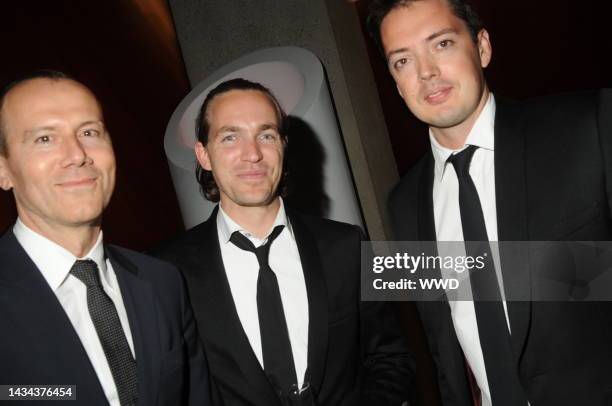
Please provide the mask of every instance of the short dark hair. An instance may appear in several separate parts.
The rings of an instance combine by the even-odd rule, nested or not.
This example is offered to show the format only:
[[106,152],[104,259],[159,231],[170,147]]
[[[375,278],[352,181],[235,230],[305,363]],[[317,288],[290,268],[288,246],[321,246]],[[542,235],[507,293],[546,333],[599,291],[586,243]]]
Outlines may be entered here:
[[[384,49],[380,33],[381,24],[388,13],[398,7],[407,7],[415,2],[424,0],[372,0],[369,7],[369,14],[367,18],[367,30],[384,58]],[[483,25],[478,15],[468,0],[444,0],[450,8],[455,16],[464,21],[474,42],[477,42],[479,32],[483,29]]]
[[0,92],[0,155],[4,156],[8,156],[8,147],[6,137],[7,135],[4,121],[2,117],[2,113],[6,97],[10,91],[22,83],[35,79],[47,79],[56,81],[63,80],[70,80],[77,81],[69,75],[61,71],[44,69],[45,70],[39,70],[33,71],[14,79],[2,88]]
[[[288,121],[286,115],[277,99],[269,89],[259,83],[250,81],[242,78],[237,78],[222,82],[210,91],[207,95],[200,109],[196,119],[195,128],[197,139],[203,146],[207,147],[210,128],[210,123],[208,119],[208,112],[210,103],[219,95],[235,90],[248,91],[256,91],[262,93],[271,103],[275,109],[278,129],[277,128],[285,149],[282,173],[280,183],[277,189],[277,194],[284,195],[287,190],[288,171],[286,162],[287,158],[287,151]],[[220,192],[213,175],[212,171],[207,171],[197,163],[195,174],[203,194],[205,198],[213,202],[218,202],[220,199]]]

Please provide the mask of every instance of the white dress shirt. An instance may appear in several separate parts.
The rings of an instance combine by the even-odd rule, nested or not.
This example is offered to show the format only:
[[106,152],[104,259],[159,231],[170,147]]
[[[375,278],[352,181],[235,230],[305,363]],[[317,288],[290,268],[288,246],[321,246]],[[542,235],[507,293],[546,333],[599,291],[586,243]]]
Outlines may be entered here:
[[[439,250],[450,250],[450,245],[442,242],[453,241],[463,241],[463,235],[458,196],[459,189],[457,176],[453,166],[447,160],[451,154],[456,154],[471,145],[479,147],[474,153],[469,170],[470,175],[475,185],[481,204],[488,237],[490,241],[498,241],[496,206],[494,160],[494,122],[496,106],[492,93],[467,138],[464,147],[458,150],[447,149],[438,143],[430,130],[430,138],[435,165],[434,170],[433,198],[435,227]],[[481,391],[482,397],[482,406],[491,406],[491,398],[479,336],[475,310],[473,301],[465,300],[461,301],[449,301],[452,319],[458,340]],[[492,245],[491,250],[502,297],[506,320],[509,326],[497,245]],[[471,298],[471,291],[468,278],[461,282],[467,289],[467,293]]]
[[71,322],[89,358],[110,405],[115,406],[120,406],[117,390],[107,359],[88,310],[86,288],[85,284],[74,276],[70,274],[70,270],[77,259],[90,259],[97,263],[100,272],[100,279],[104,290],[114,303],[123,329],[134,357],[133,342],[125,308],[115,273],[109,260],[105,260],[101,231],[96,243],[89,253],[82,258],[78,258],[64,248],[29,228],[18,219],[13,228],[13,232],[20,244],[37,267],[56,296]]
[[[269,255],[269,264],[277,278],[287,326],[299,387],[302,387],[307,366],[308,334],[309,317],[307,291],[298,248],[281,199],[279,211],[273,224],[267,235],[278,225],[286,225],[271,245]],[[261,240],[251,234],[231,219],[219,204],[217,219],[218,236],[225,270],[229,283],[234,303],[241,323],[259,363],[264,367],[256,296],[259,265],[254,253],[240,249],[229,241],[233,232],[239,231],[257,247],[265,243],[267,239]]]

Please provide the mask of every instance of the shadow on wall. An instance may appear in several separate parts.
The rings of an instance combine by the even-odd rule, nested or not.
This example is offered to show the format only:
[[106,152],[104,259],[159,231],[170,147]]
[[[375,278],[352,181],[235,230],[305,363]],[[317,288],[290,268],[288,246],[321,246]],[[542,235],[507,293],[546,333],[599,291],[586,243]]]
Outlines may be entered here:
[[289,126],[289,142],[287,150],[287,161],[289,176],[288,194],[285,200],[288,206],[301,212],[321,217],[328,217],[330,206],[330,197],[325,193],[324,186],[325,175],[322,169],[326,158],[324,149],[317,136],[309,125],[301,119],[293,116],[288,116]]

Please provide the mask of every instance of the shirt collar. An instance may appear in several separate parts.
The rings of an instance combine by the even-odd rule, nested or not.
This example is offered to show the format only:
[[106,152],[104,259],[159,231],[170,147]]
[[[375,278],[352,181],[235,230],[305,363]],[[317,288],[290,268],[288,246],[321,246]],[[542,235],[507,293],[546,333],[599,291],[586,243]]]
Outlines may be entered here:
[[[231,236],[235,231],[239,231],[249,239],[258,243],[258,245],[265,243],[266,239],[261,240],[254,236],[233,220],[223,209],[220,203],[217,218],[217,227],[220,238],[225,244],[229,243]],[[274,222],[272,226],[266,234],[268,236],[277,225],[284,225],[289,232],[289,235],[294,239],[292,227],[288,220],[284,206],[284,203],[281,197],[279,197],[280,202],[279,209]]]
[[40,271],[51,288],[55,292],[67,278],[72,267],[77,259],[91,259],[96,263],[100,271],[101,278],[108,283],[109,279],[108,271],[105,260],[103,241],[103,234],[101,230],[96,242],[88,254],[81,258],[78,258],[61,246],[29,228],[18,218],[13,228],[13,232],[18,241]]
[[446,165],[448,159],[450,155],[461,151],[469,145],[473,145],[486,150],[494,151],[494,121],[496,109],[496,105],[494,97],[491,92],[489,97],[481,113],[477,119],[467,138],[464,146],[456,150],[449,149],[442,146],[438,143],[430,128],[429,133],[430,141],[435,164],[435,169],[434,176],[437,181],[441,181]]

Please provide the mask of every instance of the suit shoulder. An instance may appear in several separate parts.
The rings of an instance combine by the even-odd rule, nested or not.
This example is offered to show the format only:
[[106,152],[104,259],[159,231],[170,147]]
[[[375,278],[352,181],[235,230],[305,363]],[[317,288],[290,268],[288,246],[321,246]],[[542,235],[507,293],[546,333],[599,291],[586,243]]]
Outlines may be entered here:
[[0,256],[0,260],[4,259],[13,253],[11,252],[14,251],[18,243],[17,242],[16,238],[10,229],[4,233],[0,238],[0,253],[4,254]]
[[604,89],[599,91],[590,90],[578,92],[557,94],[537,97],[525,100],[522,104],[526,114],[530,117],[536,116],[545,119],[558,116],[567,119],[575,115],[582,116],[585,114],[592,114],[596,112],[600,98],[610,94],[610,89]]
[[118,263],[129,270],[132,269],[137,268],[139,272],[144,272],[144,277],[147,279],[154,279],[158,278],[169,279],[175,279],[178,277],[179,273],[178,269],[170,263],[154,257],[125,248],[113,245],[109,245],[107,248],[111,260]]
[[173,238],[162,243],[156,247],[146,253],[156,257],[175,263],[174,259],[179,258],[194,251],[199,250],[201,245],[206,239],[208,235],[209,227],[214,225],[209,218],[209,220],[199,224],[192,228],[179,234]]
[[290,217],[299,217],[299,220],[303,222],[317,237],[323,237],[336,238],[339,236],[356,236],[360,238],[362,231],[359,226],[343,222],[301,213],[291,210],[290,213]]

